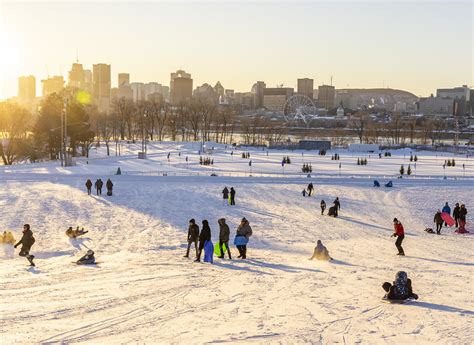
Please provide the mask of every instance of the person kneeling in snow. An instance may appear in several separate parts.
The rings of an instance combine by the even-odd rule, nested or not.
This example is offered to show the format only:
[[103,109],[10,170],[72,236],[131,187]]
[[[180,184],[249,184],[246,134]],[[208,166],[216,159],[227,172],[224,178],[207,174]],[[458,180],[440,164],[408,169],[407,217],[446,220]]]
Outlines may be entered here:
[[84,256],[79,259],[76,263],[79,264],[87,264],[87,265],[96,263],[95,260],[94,253],[92,250],[88,250]]
[[310,259],[310,260],[315,259],[321,260],[325,260],[327,261],[332,260],[326,247],[322,244],[321,240],[318,240],[317,242],[317,246],[315,247],[313,255]]
[[407,278],[407,273],[403,271],[398,271],[395,277],[395,281],[391,285],[389,282],[385,282],[382,287],[387,293],[384,298],[390,300],[405,300],[409,298],[418,299],[418,295],[414,294],[412,290],[412,285],[411,280]]

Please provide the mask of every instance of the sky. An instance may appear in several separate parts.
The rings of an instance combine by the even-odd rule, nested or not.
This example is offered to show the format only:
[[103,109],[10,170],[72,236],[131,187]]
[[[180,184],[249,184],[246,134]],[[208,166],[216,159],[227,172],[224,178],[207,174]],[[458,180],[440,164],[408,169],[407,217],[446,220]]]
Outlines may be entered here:
[[37,95],[41,93],[40,80],[48,76],[63,75],[67,80],[67,73],[77,56],[85,68],[92,69],[93,63],[107,63],[112,65],[112,86],[116,85],[118,72],[128,72],[132,82],[157,82],[169,86],[170,73],[178,69],[183,69],[192,74],[195,87],[206,82],[213,85],[219,80],[225,88],[248,92],[256,80],[264,80],[269,88],[281,84],[296,88],[297,78],[313,78],[315,86],[331,82],[338,88],[388,87],[406,90],[420,96],[428,96],[439,88],[473,84],[473,21],[474,13],[472,1],[349,1],[311,1],[287,2],[260,1],[222,2],[84,1],[15,2],[10,0],[0,0],[0,100],[17,95],[19,75],[34,75],[37,80]]

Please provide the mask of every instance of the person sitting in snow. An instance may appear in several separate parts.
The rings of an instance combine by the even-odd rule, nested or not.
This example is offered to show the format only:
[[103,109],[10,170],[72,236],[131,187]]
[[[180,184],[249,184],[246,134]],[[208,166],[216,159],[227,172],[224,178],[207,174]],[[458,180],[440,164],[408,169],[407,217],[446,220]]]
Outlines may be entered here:
[[75,238],[82,235],[87,233],[89,231],[84,231],[84,228],[80,229],[79,230],[79,225],[74,231],[72,227],[67,228],[69,229],[67,230],[66,231],[66,235],[71,238]]
[[338,209],[336,205],[337,204],[332,204],[334,205],[330,207],[328,211],[328,215],[330,216],[337,217],[338,215]]
[[315,247],[313,255],[310,259],[310,260],[315,259],[321,260],[325,260],[327,261],[332,260],[326,247],[322,244],[321,240],[318,240],[317,242],[317,246]]
[[92,250],[88,250],[84,256],[79,259],[76,263],[79,264],[88,264],[86,265],[94,264],[96,263],[94,255],[94,253]]
[[407,273],[403,271],[398,271],[395,277],[395,281],[391,285],[389,282],[385,282],[382,287],[387,293],[384,298],[390,300],[405,300],[409,298],[418,299],[418,295],[414,294],[412,288],[412,284],[411,280],[407,278]]

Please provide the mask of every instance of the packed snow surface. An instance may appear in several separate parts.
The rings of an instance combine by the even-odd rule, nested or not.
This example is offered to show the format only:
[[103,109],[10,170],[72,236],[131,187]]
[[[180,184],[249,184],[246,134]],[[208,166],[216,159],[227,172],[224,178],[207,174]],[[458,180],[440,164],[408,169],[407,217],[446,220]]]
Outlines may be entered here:
[[[37,267],[29,267],[27,260],[5,245],[0,261],[0,331],[2,344],[59,343],[119,344],[126,343],[220,343],[423,344],[427,343],[472,344],[474,305],[472,296],[474,235],[459,235],[444,227],[440,236],[423,232],[426,227],[434,228],[433,215],[445,203],[465,203],[468,209],[468,228],[473,233],[474,193],[474,170],[472,158],[444,153],[412,152],[418,156],[416,171],[408,150],[392,152],[392,157],[379,158],[377,154],[353,154],[340,150],[341,161],[331,161],[332,150],[325,157],[313,152],[239,149],[216,145],[214,152],[202,155],[214,160],[214,166],[199,166],[199,144],[181,143],[158,143],[148,146],[148,159],[137,160],[138,145],[124,145],[121,156],[106,156],[104,147],[93,149],[89,159],[80,159],[77,166],[62,168],[55,162],[0,168],[0,230],[12,230],[18,241],[23,223],[30,223],[36,240],[32,249]],[[246,260],[239,260],[236,248],[231,246],[233,260],[214,258],[214,264],[194,262],[193,247],[189,259],[185,258],[188,219],[209,220],[214,244],[218,238],[218,218],[226,218],[233,237],[241,217],[247,217],[253,229]],[[382,282],[392,282],[398,270],[407,271],[420,300],[404,304],[383,303]],[[114,181],[114,196],[87,196],[84,184],[88,177],[94,182],[98,177]],[[406,235],[403,245],[407,256],[400,258],[394,245],[392,221],[395,216],[404,224]],[[319,202],[323,198],[329,207],[337,196],[341,202],[340,217],[334,218],[320,214]],[[309,260],[319,238],[335,260],[327,262]],[[95,251],[98,264],[94,266],[78,266],[73,263],[89,248]],[[65,234],[66,227],[80,225],[90,232],[80,239],[69,239]],[[220,193],[225,186],[236,188],[236,206],[227,206]],[[310,181],[315,185],[316,195],[306,199],[300,193]],[[396,179],[401,164],[414,170],[410,178]],[[312,163],[311,178],[300,172],[303,163]],[[442,167],[444,159],[456,159],[456,167]],[[368,166],[357,166],[357,157],[368,158]],[[293,162],[283,167],[280,160],[288,154]],[[373,179],[379,179],[382,188],[373,188]],[[250,159],[241,158],[242,151],[251,153]],[[394,188],[383,188],[390,179]],[[114,175],[119,166],[123,175]]]

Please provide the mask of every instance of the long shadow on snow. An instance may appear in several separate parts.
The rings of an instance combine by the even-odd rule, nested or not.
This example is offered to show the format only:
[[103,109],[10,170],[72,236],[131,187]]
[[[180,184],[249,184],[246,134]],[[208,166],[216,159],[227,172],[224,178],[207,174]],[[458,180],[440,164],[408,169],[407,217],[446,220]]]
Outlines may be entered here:
[[74,254],[74,250],[65,250],[61,251],[53,251],[49,252],[47,251],[39,252],[35,252],[34,254],[36,259],[48,259],[53,257],[66,256],[73,256]]
[[271,273],[265,272],[263,271],[255,270],[249,267],[235,266],[237,265],[228,264],[214,261],[213,265],[219,267],[240,271],[246,271],[250,273],[262,274],[267,275],[274,275]]
[[454,265],[467,266],[474,266],[474,263],[460,262],[446,261],[434,259],[430,259],[421,257],[410,256],[411,258],[428,261],[433,262],[441,263],[445,263]]
[[409,306],[423,307],[424,308],[441,311],[456,313],[459,313],[469,315],[474,315],[474,311],[449,306],[432,303],[416,301],[416,302],[409,304]]
[[264,267],[276,270],[278,270],[290,273],[299,273],[300,271],[317,272],[319,273],[324,271],[315,269],[299,267],[285,265],[281,264],[277,264],[266,262],[260,260],[254,259],[245,259],[245,262],[251,265],[254,265],[260,267]]
[[393,229],[388,228],[364,222],[358,221],[348,217],[344,216],[338,216],[337,218],[350,222],[358,224],[366,227],[370,227],[374,228],[388,231],[393,232]]

